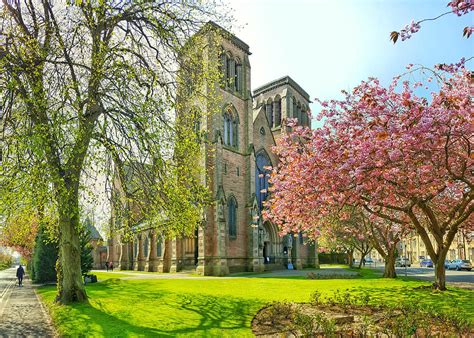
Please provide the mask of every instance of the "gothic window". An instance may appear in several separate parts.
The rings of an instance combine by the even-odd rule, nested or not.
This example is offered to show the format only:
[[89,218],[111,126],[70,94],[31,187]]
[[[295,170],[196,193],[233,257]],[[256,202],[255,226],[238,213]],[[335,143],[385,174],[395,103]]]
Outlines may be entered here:
[[297,103],[295,98],[293,98],[292,106],[293,108],[293,113],[292,118],[298,118],[297,107]]
[[274,125],[272,126],[276,127],[279,127],[281,124],[281,99],[278,95],[275,99],[274,104],[274,122],[273,120]]
[[303,125],[308,126],[310,126],[310,119],[309,112],[310,112],[308,107],[304,106],[303,105],[302,120]]
[[234,118],[232,122],[233,126],[232,130],[233,130],[232,142],[232,146],[236,148],[238,147],[238,123],[237,118]]
[[269,99],[266,104],[266,114],[270,128],[274,127],[273,126],[274,113],[273,110],[273,103],[271,99]]
[[235,66],[235,82],[234,87],[237,92],[242,93],[242,65],[239,59],[236,59]]
[[229,133],[228,138],[228,145],[233,145],[234,133],[234,125],[233,120],[231,115],[229,114],[228,123],[229,125],[228,129]]
[[148,257],[149,245],[149,240],[148,236],[145,236],[144,247],[144,257],[146,258]]
[[224,124],[223,128],[224,140],[224,145],[233,147],[238,149],[238,127],[239,121],[237,112],[230,106],[224,111]]
[[162,256],[162,240],[161,236],[158,236],[157,243],[157,256],[160,257]]
[[237,211],[236,213],[237,206],[237,202],[234,196],[231,196],[228,200],[227,204],[228,212],[227,219],[229,236],[235,238],[237,235]]
[[133,253],[135,258],[138,258],[138,239],[135,239],[134,244],[134,251]]
[[228,57],[223,51],[220,56],[221,69],[222,73],[222,80],[221,84],[224,88],[226,87],[227,77],[227,59]]
[[265,151],[262,151],[257,154],[256,159],[256,193],[258,205],[261,211],[263,207],[263,202],[267,199],[268,195],[268,189],[269,185],[268,181],[269,177],[269,171],[268,167],[272,165],[268,155]]
[[233,90],[234,89],[235,81],[235,60],[231,57],[233,56],[229,56],[227,60],[227,83],[227,87]]

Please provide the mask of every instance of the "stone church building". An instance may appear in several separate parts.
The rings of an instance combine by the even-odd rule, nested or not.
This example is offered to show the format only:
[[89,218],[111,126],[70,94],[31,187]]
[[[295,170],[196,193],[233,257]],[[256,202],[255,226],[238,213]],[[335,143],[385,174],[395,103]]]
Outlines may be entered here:
[[310,126],[308,115],[310,95],[288,75],[256,88],[251,87],[251,66],[249,62],[249,46],[237,37],[225,31],[210,21],[210,26],[223,33],[221,41],[221,57],[223,76],[227,81],[217,89],[221,105],[221,113],[205,117],[206,121],[201,121],[201,126],[214,138],[206,146],[205,154],[214,154],[202,161],[207,165],[208,178],[206,183],[215,199],[215,203],[206,210],[204,226],[197,228],[194,238],[179,238],[164,240],[152,229],[141,229],[131,242],[123,243],[116,237],[109,240],[108,259],[122,269],[166,272],[195,271],[200,274],[221,276],[232,272],[253,271],[293,268],[314,267],[318,265],[317,249],[299,233],[280,237],[276,225],[262,221],[261,213],[263,204],[268,195],[268,166],[277,166],[277,158],[272,152],[272,147],[286,130],[282,123],[286,118],[296,118],[299,125]]

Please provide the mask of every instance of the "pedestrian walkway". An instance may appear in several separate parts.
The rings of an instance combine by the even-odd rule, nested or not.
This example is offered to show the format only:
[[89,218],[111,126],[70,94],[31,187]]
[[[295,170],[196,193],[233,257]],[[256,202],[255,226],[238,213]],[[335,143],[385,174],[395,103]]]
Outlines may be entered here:
[[45,310],[42,306],[31,284],[31,282],[27,277],[23,282],[24,286],[20,288],[14,280],[15,269],[10,269],[2,272],[0,277],[4,282],[4,286],[0,293],[0,337],[54,337],[53,331],[49,322],[49,318]]

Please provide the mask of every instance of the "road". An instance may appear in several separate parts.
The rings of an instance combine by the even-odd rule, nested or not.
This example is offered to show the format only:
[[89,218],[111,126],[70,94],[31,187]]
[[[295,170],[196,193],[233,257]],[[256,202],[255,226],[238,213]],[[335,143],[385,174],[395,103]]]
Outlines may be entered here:
[[8,300],[11,294],[12,290],[15,285],[15,270],[13,269],[9,269],[1,271],[0,272],[0,318],[1,318]]
[[[474,289],[474,270],[468,271],[464,270],[460,271],[452,270],[446,270],[446,281],[449,283],[472,283]],[[428,268],[412,267],[414,266],[406,268],[407,276],[413,277],[417,279],[430,281],[434,281],[434,268]],[[397,267],[396,269],[397,275],[401,276],[405,275],[405,267]],[[383,270],[383,266],[378,266],[375,268]]]
[[51,327],[49,318],[41,304],[33,288],[29,279],[24,279],[24,287],[19,287],[16,283],[16,268],[7,269],[0,272],[0,337],[53,337],[54,333]]

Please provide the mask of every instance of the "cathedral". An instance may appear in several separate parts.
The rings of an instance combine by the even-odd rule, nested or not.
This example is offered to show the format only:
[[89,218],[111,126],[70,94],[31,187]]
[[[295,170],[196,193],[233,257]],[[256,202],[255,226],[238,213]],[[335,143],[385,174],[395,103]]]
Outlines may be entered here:
[[108,259],[121,269],[165,272],[194,271],[199,274],[221,276],[231,273],[247,271],[257,272],[280,269],[299,269],[318,266],[317,249],[314,244],[306,243],[306,238],[299,234],[280,236],[276,226],[262,219],[261,212],[268,193],[268,167],[277,167],[278,159],[272,152],[272,148],[287,129],[282,123],[288,118],[296,118],[299,125],[310,126],[309,112],[310,95],[288,75],[256,88],[251,88],[251,67],[249,61],[249,45],[211,21],[208,26],[221,33],[221,59],[224,84],[217,89],[220,103],[220,112],[209,117],[200,126],[207,129],[209,135],[215,135],[203,156],[214,155],[204,160],[209,178],[206,183],[214,199],[214,203],[206,209],[204,225],[198,228],[193,237],[164,240],[152,228],[138,231],[131,242],[123,243],[117,236],[108,241]]

